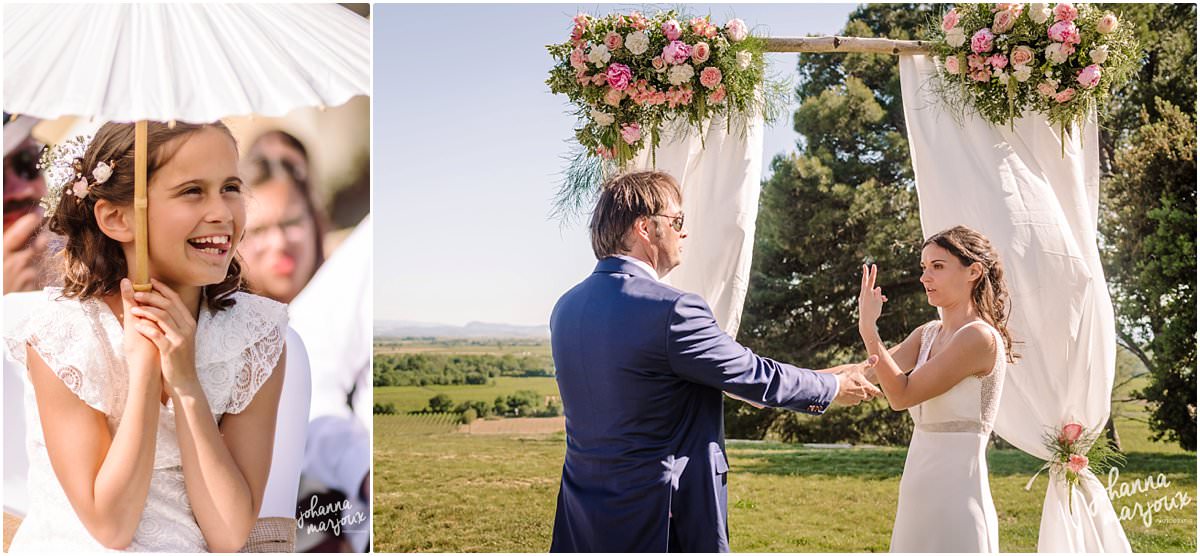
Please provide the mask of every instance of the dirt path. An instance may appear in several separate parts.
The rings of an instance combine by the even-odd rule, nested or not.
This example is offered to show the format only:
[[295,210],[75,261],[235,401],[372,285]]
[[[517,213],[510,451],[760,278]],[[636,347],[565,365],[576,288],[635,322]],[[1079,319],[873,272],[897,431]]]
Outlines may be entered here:
[[468,425],[461,425],[457,431],[469,434],[551,434],[565,431],[565,417],[561,417],[535,418],[478,419]]

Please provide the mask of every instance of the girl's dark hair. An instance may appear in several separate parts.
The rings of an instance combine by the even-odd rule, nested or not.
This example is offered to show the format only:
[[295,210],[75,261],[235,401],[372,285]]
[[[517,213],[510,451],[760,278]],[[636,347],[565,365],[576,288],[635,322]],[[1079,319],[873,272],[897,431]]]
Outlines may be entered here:
[[282,178],[289,182],[299,194],[314,224],[313,241],[316,249],[316,253],[313,276],[325,261],[324,248],[324,236],[328,228],[328,223],[324,214],[318,207],[314,199],[307,168],[298,168],[289,160],[282,158],[268,158],[261,151],[261,144],[269,137],[273,137],[299,152],[307,165],[308,159],[307,150],[299,140],[290,134],[281,130],[271,130],[260,135],[251,146],[243,165],[246,181],[252,186],[258,186],[272,179]]
[[[120,243],[104,234],[97,223],[94,211],[96,202],[102,199],[119,206],[132,206],[134,195],[134,146],[135,124],[108,122],[100,128],[88,146],[78,166],[92,185],[86,197],[80,200],[69,193],[70,183],[66,186],[48,223],[48,229],[64,238],[65,243],[58,255],[63,284],[62,295],[68,298],[88,299],[119,292],[120,281],[130,273]],[[147,127],[147,181],[175,155],[181,142],[166,148],[173,140],[188,136],[206,128],[218,129],[236,143],[228,128],[220,122],[197,124],[178,122],[172,125],[149,120]],[[210,310],[218,311],[236,304],[231,295],[240,290],[242,285],[240,260],[235,254],[223,281],[203,287],[204,298]],[[101,184],[94,183],[91,173],[101,161],[114,166],[110,178]]]
[[948,251],[966,267],[978,262],[983,268],[983,274],[974,284],[971,291],[971,297],[982,318],[999,332],[1003,339],[1007,361],[1011,363],[1020,356],[1012,351],[1013,342],[1007,324],[1011,307],[1002,265],[999,256],[988,239],[979,232],[964,226],[956,226],[931,236],[925,241],[921,248],[933,244]]

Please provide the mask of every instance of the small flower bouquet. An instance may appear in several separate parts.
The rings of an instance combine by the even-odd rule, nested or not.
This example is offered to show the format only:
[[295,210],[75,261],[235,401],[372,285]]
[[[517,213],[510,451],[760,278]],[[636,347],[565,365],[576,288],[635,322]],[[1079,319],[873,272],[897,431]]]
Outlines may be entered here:
[[975,4],[959,3],[948,11],[932,31],[933,43],[931,50],[938,60],[939,74],[938,90],[946,103],[960,112],[969,107],[994,125],[1009,124],[1030,109],[1042,114],[1066,134],[1075,123],[1081,123],[1092,109],[1106,107],[1112,90],[1123,85],[1133,76],[1140,64],[1141,52],[1128,26],[1122,26],[1117,16],[1088,4]]
[[1090,470],[1093,474],[1103,474],[1110,468],[1124,463],[1124,456],[1113,447],[1108,438],[1104,436],[1102,427],[1092,431],[1085,428],[1079,423],[1072,422],[1065,425],[1059,430],[1050,430],[1044,437],[1044,444],[1051,453],[1050,459],[1028,482],[1025,489],[1029,490],[1037,476],[1044,470],[1049,470],[1051,479],[1060,478],[1067,483],[1069,509],[1073,511],[1071,504],[1073,490],[1079,483],[1081,474],[1086,470]]
[[[708,17],[690,17],[671,10],[648,18],[637,11],[627,14],[612,14],[600,18],[585,14],[575,16],[569,41],[546,46],[555,63],[546,82],[553,93],[567,95],[581,124],[575,131],[575,137],[584,150],[582,156],[620,168],[626,166],[642,148],[658,146],[663,124],[676,119],[698,128],[714,117],[770,110],[766,105],[773,95],[787,94],[780,86],[764,92],[765,65],[763,40],[753,36],[744,21],[733,18],[720,27]],[[596,178],[579,169],[575,163],[576,177],[568,170],[567,180],[594,182]]]

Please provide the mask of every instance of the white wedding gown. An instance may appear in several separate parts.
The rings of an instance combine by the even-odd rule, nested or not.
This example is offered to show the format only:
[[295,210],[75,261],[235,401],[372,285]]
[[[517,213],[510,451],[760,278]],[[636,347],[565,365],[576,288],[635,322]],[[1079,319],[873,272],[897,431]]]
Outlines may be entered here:
[[[1007,365],[1003,340],[996,330],[982,321],[975,321],[964,326],[983,325],[994,335],[998,348],[994,367],[988,375],[968,377],[942,394],[909,409],[915,425],[901,481],[899,501],[891,542],[891,552],[998,552],[998,520],[988,484],[988,471],[985,452],[995,418]],[[921,366],[928,360],[930,348],[942,328],[940,320],[924,325],[920,352],[913,374],[921,372]]]
[[[119,425],[128,389],[128,373],[122,356],[123,330],[113,312],[101,300],[60,300],[58,288],[46,288],[43,303],[30,311],[28,317],[7,327],[4,337],[10,356],[26,367],[26,345],[31,345],[45,363],[83,401],[106,416],[110,433]],[[241,292],[233,294],[237,304],[214,314],[206,308],[201,310],[196,333],[196,370],[214,418],[243,411],[270,376],[283,349],[286,332],[287,306],[265,298]],[[12,541],[10,552],[92,552],[108,550],[91,536],[76,515],[50,464],[34,392],[24,372],[27,451],[29,455],[28,512]],[[205,540],[192,512],[186,490],[175,426],[174,406],[160,404],[155,455],[149,493],[132,544],[125,550],[133,552],[208,552]]]

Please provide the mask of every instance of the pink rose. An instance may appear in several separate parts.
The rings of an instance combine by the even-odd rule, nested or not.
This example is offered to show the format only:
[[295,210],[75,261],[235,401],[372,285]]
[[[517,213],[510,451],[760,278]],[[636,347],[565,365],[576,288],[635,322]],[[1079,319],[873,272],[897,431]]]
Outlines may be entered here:
[[592,84],[598,86],[605,84],[607,80],[606,74],[602,72],[602,73],[595,74],[592,78]]
[[1072,88],[1067,88],[1060,92],[1054,97],[1056,102],[1060,103],[1064,103],[1070,101],[1073,97],[1076,91]]
[[1049,27],[1047,34],[1051,40],[1066,43],[1074,43],[1076,44],[1080,42],[1078,30],[1074,23],[1070,21],[1058,21]]
[[1016,19],[1011,11],[1006,10],[995,13],[991,30],[994,34],[1002,34],[1007,32],[1012,29]]
[[1077,474],[1078,474],[1087,467],[1089,462],[1087,457],[1083,455],[1073,454],[1069,456],[1067,465],[1070,470]]
[[970,76],[974,81],[981,82],[986,82],[990,80],[992,75],[992,72],[986,69],[974,70],[976,71],[971,72]]
[[710,56],[710,48],[708,44],[704,42],[699,42],[692,46],[691,57],[694,63],[699,64],[706,62]]
[[620,90],[610,88],[604,96],[604,102],[609,105],[615,107],[619,105],[624,95],[622,91]]
[[586,86],[590,84],[592,80],[592,76],[588,75],[585,69],[581,69],[576,72],[576,78],[578,82],[582,86]]
[[731,42],[739,42],[745,39],[749,33],[747,26],[741,19],[736,18],[728,21],[725,27],[725,33]]
[[992,49],[993,45],[994,34],[986,28],[983,28],[976,32],[971,39],[971,48],[976,53],[982,53],[990,51]]
[[578,70],[586,68],[587,57],[582,48],[577,47],[570,53],[570,65],[574,68]]
[[944,66],[948,74],[960,74],[960,64],[958,56],[953,56],[946,59],[944,63]]
[[1004,55],[998,53],[988,58],[988,62],[996,69],[1002,69],[1007,66],[1008,62],[1008,58]]
[[635,11],[630,14],[629,19],[631,26],[638,30],[643,30],[648,27],[649,23],[646,17],[639,12]]
[[604,37],[604,43],[610,52],[615,52],[624,44],[621,35],[611,31]]
[[672,19],[667,21],[662,24],[662,31],[669,41],[676,41],[682,34],[682,28],[678,21]]
[[87,179],[82,177],[73,183],[72,192],[77,198],[82,199],[86,197],[89,192]]
[[1063,21],[1072,22],[1078,15],[1078,10],[1068,3],[1059,3],[1054,9],[1053,11],[1056,21]]
[[720,84],[723,76],[719,68],[712,66],[703,69],[700,74],[700,81],[701,85],[709,89],[713,89]]
[[722,85],[708,95],[708,102],[712,104],[719,104],[723,102],[726,96],[726,88]]
[[622,138],[627,144],[632,145],[641,139],[642,133],[640,125],[636,123],[622,125],[620,132]]
[[1037,91],[1043,95],[1049,97],[1053,97],[1056,93],[1056,89],[1053,83],[1048,81],[1044,81],[1037,86]]
[[1108,34],[1116,30],[1119,26],[1118,20],[1114,14],[1109,13],[1102,17],[1097,24],[1097,31],[1102,34]]
[[1100,66],[1093,64],[1084,68],[1077,77],[1077,81],[1083,88],[1088,89],[1092,88],[1098,85],[1101,79],[1102,72]]
[[1071,423],[1064,426],[1062,431],[1059,436],[1059,440],[1067,444],[1073,443],[1081,437],[1083,432],[1083,428],[1081,424],[1075,423]]
[[967,56],[968,67],[972,70],[986,69],[987,59],[986,57],[973,54]]
[[615,63],[609,66],[606,73],[607,82],[610,87],[617,90],[622,91],[628,88],[632,79],[632,72],[629,67],[623,64]]
[[691,54],[691,48],[684,42],[676,40],[672,40],[669,44],[665,46],[662,52],[662,59],[669,64],[680,64],[688,61]]
[[655,56],[651,61],[652,66],[655,70],[660,71],[664,70],[666,66],[666,62],[664,60],[662,56]]
[[1023,66],[1033,61],[1034,53],[1028,46],[1017,46],[1011,53],[1010,59],[1013,66]]
[[944,16],[942,22],[942,31],[949,31],[956,26],[957,26],[960,20],[960,16],[955,8],[947,12]]

